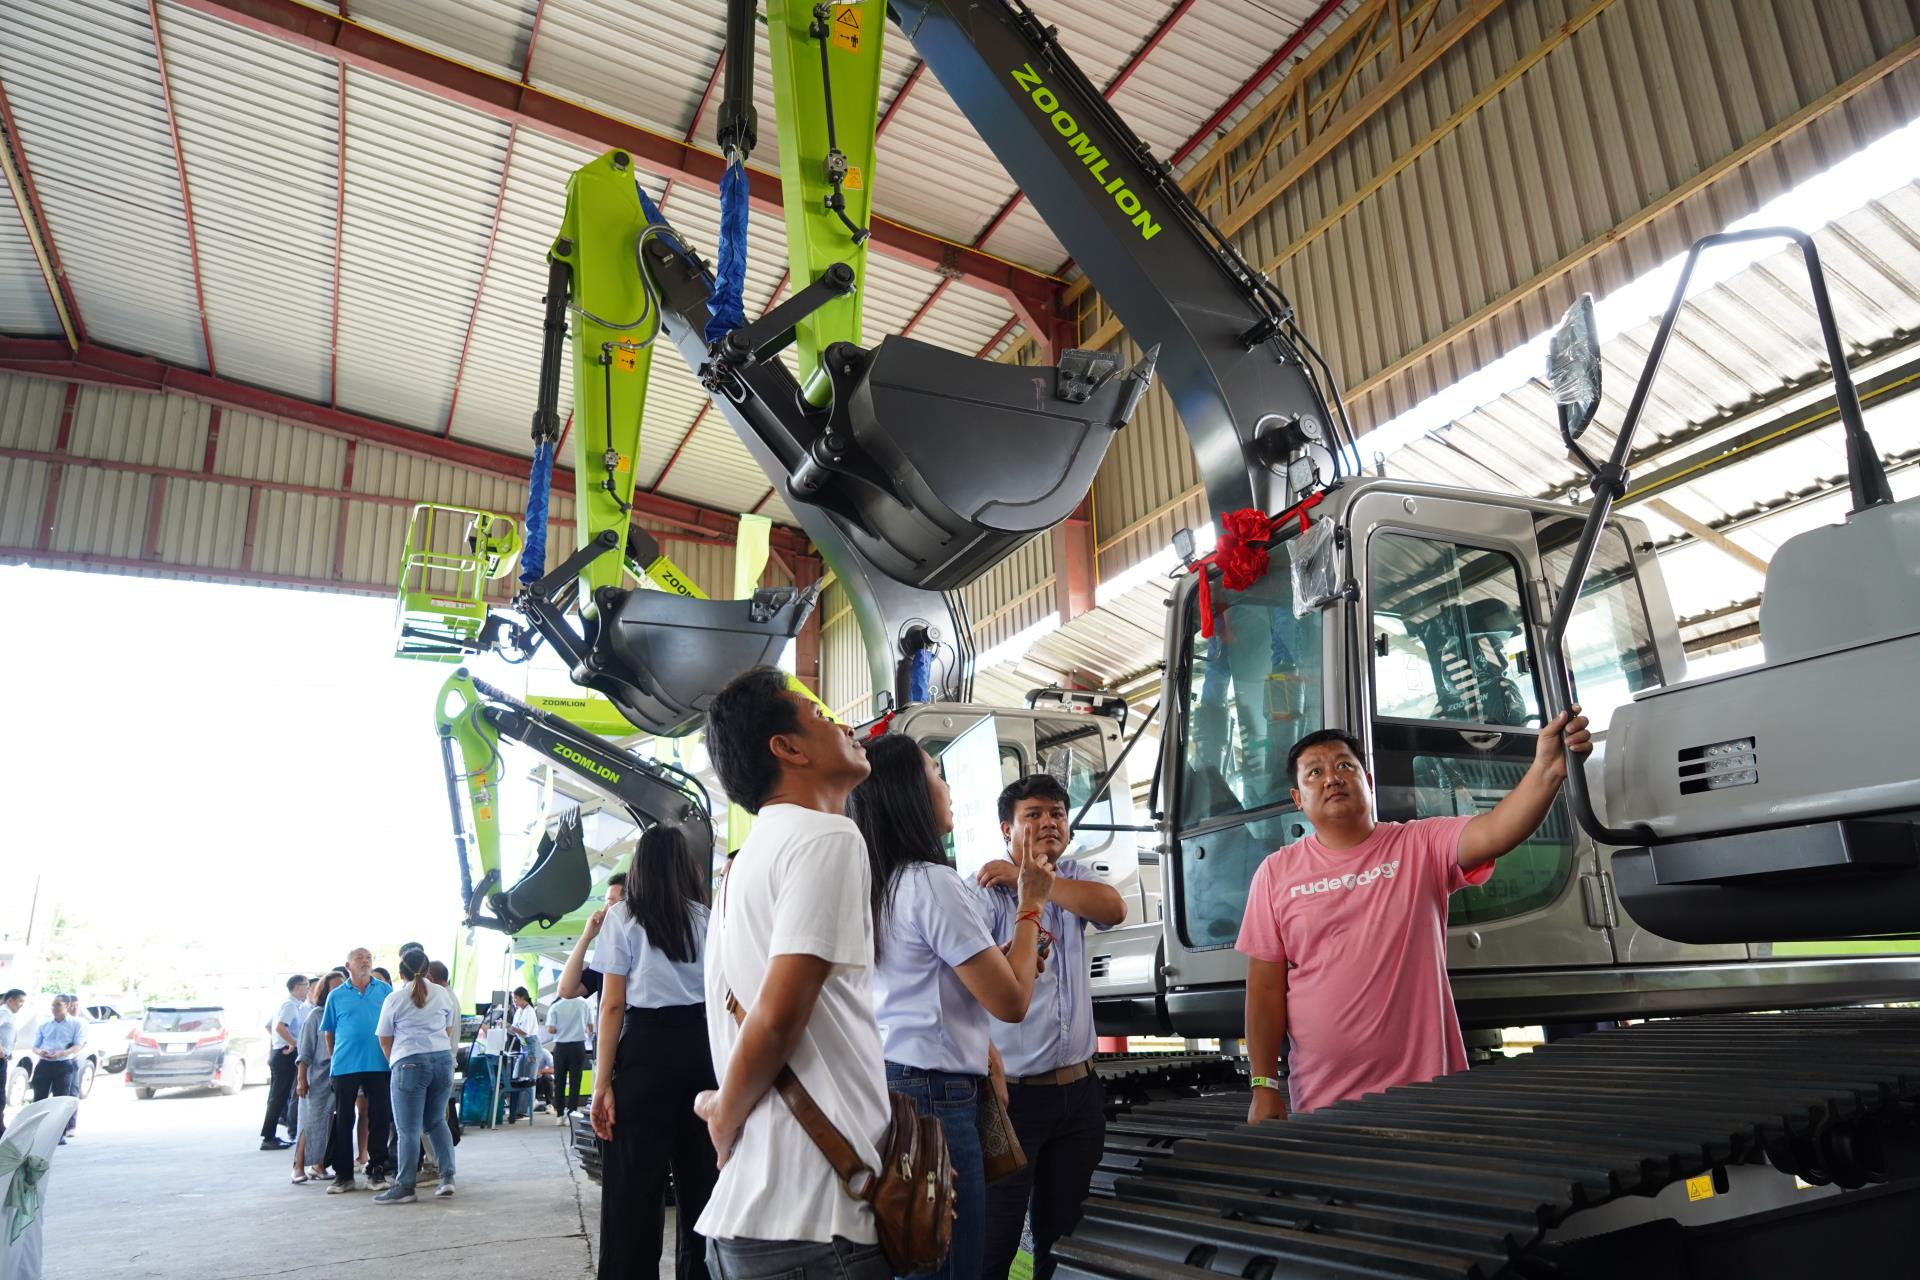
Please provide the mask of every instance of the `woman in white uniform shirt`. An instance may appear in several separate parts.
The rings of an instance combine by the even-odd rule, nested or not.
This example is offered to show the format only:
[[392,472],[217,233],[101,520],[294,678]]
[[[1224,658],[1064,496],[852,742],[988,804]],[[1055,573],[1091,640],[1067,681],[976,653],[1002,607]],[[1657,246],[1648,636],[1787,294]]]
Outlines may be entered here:
[[458,1023],[458,1007],[450,991],[427,981],[428,956],[418,948],[402,954],[399,965],[402,984],[385,999],[375,1030],[391,1068],[390,1085],[399,1168],[394,1184],[375,1198],[375,1204],[414,1203],[423,1129],[432,1147],[439,1172],[438,1198],[452,1195],[454,1190],[454,1149],[445,1116],[453,1078],[453,1055],[449,1049],[448,1028]]
[[693,1231],[718,1177],[716,1159],[706,1123],[693,1112],[697,1094],[716,1087],[707,1035],[704,1006],[704,958],[709,917],[706,849],[697,862],[679,829],[656,826],[643,833],[629,866],[623,903],[608,907],[595,958],[603,980],[591,1120],[604,1143],[598,1276],[603,1280],[658,1276],[664,1221],[663,1195],[670,1166],[675,1191],[677,1280],[708,1280],[704,1241]]
[[883,1041],[889,1090],[913,1099],[919,1111],[940,1121],[955,1173],[956,1208],[949,1259],[932,1277],[976,1280],[982,1269],[986,1183],[976,1121],[980,1090],[997,1071],[989,1033],[989,1016],[1014,1023],[1024,1018],[1033,991],[1038,963],[1039,919],[1054,876],[1044,859],[1023,859],[1018,886],[1018,922],[1012,944],[1003,955],[977,913],[974,896],[946,859],[941,838],[953,829],[950,792],[934,761],[911,739],[889,734],[868,745],[869,775],[849,796],[849,815],[859,827],[871,860],[876,959],[872,982],[875,1013]]

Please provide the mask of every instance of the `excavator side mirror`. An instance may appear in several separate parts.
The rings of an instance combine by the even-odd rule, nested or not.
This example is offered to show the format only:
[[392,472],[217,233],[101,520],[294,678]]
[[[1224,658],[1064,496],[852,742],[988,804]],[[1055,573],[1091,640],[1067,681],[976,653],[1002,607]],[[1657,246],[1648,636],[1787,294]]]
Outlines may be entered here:
[[1574,450],[1575,443],[1590,424],[1599,406],[1602,373],[1599,343],[1591,294],[1582,294],[1566,311],[1549,344],[1548,378],[1558,412],[1560,432],[1569,450]]

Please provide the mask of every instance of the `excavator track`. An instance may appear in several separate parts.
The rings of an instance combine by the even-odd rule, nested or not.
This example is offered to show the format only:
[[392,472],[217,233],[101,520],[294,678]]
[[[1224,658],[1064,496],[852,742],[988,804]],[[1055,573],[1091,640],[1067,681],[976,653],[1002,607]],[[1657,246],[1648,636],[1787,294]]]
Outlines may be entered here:
[[1920,1128],[1920,1009],[1860,1009],[1694,1018],[1595,1032],[1425,1084],[1404,1086],[1277,1123],[1247,1126],[1245,1092],[1124,1105],[1109,1125],[1106,1153],[1081,1225],[1054,1248],[1061,1275],[1113,1278],[1355,1276],[1480,1280],[1535,1273],[1550,1230],[1588,1209],[1708,1174],[1722,1182],[1729,1167],[1764,1163],[1814,1184],[1853,1188],[1920,1175],[1913,1151]]

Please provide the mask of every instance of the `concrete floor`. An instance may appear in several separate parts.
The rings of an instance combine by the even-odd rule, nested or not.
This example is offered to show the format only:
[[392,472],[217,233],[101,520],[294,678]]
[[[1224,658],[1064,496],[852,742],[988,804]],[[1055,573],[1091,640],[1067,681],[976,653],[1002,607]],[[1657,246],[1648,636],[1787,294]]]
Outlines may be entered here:
[[[53,1161],[47,1199],[47,1280],[192,1276],[196,1280],[290,1276],[376,1278],[531,1277],[554,1280],[594,1276],[600,1191],[573,1163],[561,1129],[545,1114],[511,1129],[467,1130],[457,1150],[459,1193],[447,1202],[424,1197],[415,1205],[374,1206],[370,1192],[328,1197],[322,1184],[290,1185],[291,1154],[257,1150],[265,1088],[249,1088],[236,1098],[167,1093],[139,1102],[118,1077],[104,1077],[79,1110],[79,1132]],[[673,1219],[669,1210],[661,1277],[672,1276]]]

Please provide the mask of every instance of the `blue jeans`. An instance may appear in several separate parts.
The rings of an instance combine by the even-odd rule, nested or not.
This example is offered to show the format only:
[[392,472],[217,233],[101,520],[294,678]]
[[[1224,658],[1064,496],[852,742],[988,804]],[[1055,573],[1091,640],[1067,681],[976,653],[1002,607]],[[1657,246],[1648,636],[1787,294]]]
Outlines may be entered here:
[[878,1244],[859,1244],[837,1237],[830,1243],[803,1241],[769,1241],[745,1238],[726,1239],[712,1238],[707,1241],[707,1265],[715,1280],[886,1280],[891,1271]]
[[434,1051],[406,1056],[393,1064],[391,1071],[391,1098],[397,1133],[398,1185],[413,1190],[418,1176],[422,1131],[432,1146],[442,1181],[454,1178],[454,1148],[445,1116],[452,1083],[453,1063],[451,1051]]
[[888,1089],[912,1100],[920,1114],[936,1117],[944,1134],[954,1174],[956,1210],[948,1259],[940,1268],[924,1274],[932,1280],[973,1280],[980,1276],[984,1249],[985,1203],[984,1161],[978,1134],[977,1108],[984,1077],[923,1069],[888,1061],[886,1067]]

